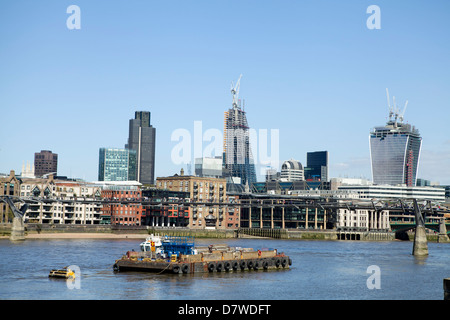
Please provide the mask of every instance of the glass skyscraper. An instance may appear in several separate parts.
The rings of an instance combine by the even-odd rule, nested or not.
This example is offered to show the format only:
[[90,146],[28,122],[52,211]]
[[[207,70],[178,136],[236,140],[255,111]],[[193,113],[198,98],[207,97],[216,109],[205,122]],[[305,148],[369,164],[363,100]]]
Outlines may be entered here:
[[397,185],[404,184],[408,186],[416,186],[416,182],[422,139],[417,129],[409,124],[396,121],[400,114],[391,112],[389,122],[383,127],[375,127],[370,134],[370,149],[372,169],[373,183],[380,185]]
[[99,174],[98,181],[136,181],[136,168],[137,158],[135,150],[122,149],[114,148],[99,148]]
[[304,173],[305,175],[305,179],[307,180],[324,181],[328,181],[328,151],[318,151],[314,152],[307,152],[307,166]]

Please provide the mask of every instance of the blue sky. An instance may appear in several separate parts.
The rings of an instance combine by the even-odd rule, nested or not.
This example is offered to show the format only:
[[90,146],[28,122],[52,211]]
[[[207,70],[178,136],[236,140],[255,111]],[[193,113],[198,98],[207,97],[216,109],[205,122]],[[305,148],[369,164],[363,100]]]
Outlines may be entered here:
[[[306,153],[310,151],[329,150],[330,177],[371,177],[368,135],[372,127],[385,124],[387,116],[386,87],[401,107],[409,101],[404,119],[418,128],[423,138],[418,177],[450,185],[450,40],[449,36],[450,1],[347,1],[261,1],[249,0],[185,1],[0,1],[0,172],[8,173],[12,169],[19,173],[23,162],[33,161],[34,153],[46,149],[59,154],[58,174],[96,181],[98,172],[98,148],[103,147],[124,147],[128,136],[128,121],[137,109],[152,111],[152,124],[157,128],[156,176],[172,175],[181,168],[171,160],[171,151],[177,143],[170,140],[175,129],[183,128],[193,132],[194,121],[202,121],[203,130],[223,128],[223,114],[231,105],[230,83],[243,74],[239,96],[245,100],[249,125],[256,129],[278,129],[280,138],[280,161],[295,158],[306,165]],[[68,30],[66,8],[73,3],[81,8],[81,30]],[[373,3],[381,8],[381,30],[368,30],[366,8]]]

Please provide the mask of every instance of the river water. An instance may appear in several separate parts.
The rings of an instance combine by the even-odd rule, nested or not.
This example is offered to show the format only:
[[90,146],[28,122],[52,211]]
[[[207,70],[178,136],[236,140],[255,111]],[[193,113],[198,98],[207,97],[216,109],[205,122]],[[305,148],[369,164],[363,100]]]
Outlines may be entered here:
[[[113,262],[131,249],[139,250],[139,240],[102,240],[94,239],[26,240],[22,242],[12,242],[4,238],[0,242],[0,299],[35,299],[42,300],[59,299],[132,300],[141,299],[164,300],[208,300],[212,299],[229,300],[339,300],[347,299],[360,300],[443,300],[443,278],[450,277],[450,244],[429,243],[429,257],[419,259],[411,255],[413,242],[314,241],[253,239],[195,240],[198,245],[217,243],[256,249],[274,248],[289,255],[294,263],[289,270],[254,271],[187,275],[157,274],[134,272],[113,273]],[[60,268],[69,265],[79,266],[80,275],[75,282],[67,284],[65,280],[48,279],[50,269]]]

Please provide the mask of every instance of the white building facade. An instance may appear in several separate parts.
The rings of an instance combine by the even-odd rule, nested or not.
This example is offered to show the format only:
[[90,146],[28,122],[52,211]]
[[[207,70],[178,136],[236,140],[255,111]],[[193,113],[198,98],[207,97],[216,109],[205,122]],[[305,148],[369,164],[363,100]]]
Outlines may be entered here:
[[102,205],[99,201],[101,197],[101,189],[97,186],[84,182],[54,180],[51,175],[48,179],[27,179],[23,178],[20,187],[20,197],[31,200],[25,213],[24,218],[25,222],[30,223],[53,224],[101,224]]

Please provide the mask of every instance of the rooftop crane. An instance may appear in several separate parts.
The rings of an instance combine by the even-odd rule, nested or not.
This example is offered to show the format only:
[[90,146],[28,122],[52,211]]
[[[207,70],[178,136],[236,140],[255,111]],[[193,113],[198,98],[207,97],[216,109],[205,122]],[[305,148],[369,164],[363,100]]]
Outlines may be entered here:
[[234,86],[232,81],[231,86],[231,92],[233,96],[233,100],[232,105],[234,109],[238,108],[238,100],[240,84],[240,81],[242,77],[242,74],[241,74],[235,86]]
[[408,99],[405,104],[404,108],[402,112],[399,116],[400,123],[401,122],[403,122],[405,112],[407,107],[408,101]]

